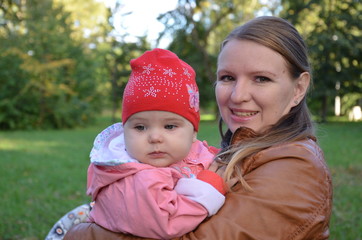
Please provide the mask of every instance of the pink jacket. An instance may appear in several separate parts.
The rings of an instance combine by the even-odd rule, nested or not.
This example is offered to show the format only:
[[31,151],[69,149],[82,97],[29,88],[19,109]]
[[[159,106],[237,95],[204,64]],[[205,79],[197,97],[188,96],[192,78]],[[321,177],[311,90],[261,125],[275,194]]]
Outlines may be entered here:
[[224,203],[225,197],[210,184],[195,178],[198,173],[208,168],[212,161],[215,152],[205,143],[198,141],[194,143],[188,157],[181,162],[166,168],[157,168],[147,164],[142,164],[129,157],[124,150],[123,126],[119,123],[109,127],[97,136],[91,154],[91,163],[88,169],[87,194],[91,195],[95,203],[90,215],[90,221],[95,222],[105,228],[117,232],[122,232],[144,237],[167,239],[179,236],[191,231],[208,216],[214,215]]

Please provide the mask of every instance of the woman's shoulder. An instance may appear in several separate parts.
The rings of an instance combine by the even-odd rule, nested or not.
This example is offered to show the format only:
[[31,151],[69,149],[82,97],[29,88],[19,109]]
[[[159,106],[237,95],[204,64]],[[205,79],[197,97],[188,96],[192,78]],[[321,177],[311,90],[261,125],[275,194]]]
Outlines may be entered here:
[[[324,159],[322,151],[316,142],[311,139],[292,142],[274,146],[261,151],[243,163],[244,177],[253,190],[251,193],[240,193],[232,197],[238,197],[242,194],[245,198],[252,197],[254,208],[263,209],[267,212],[263,214],[266,215],[271,212],[274,218],[278,218],[279,224],[274,225],[275,229],[284,229],[280,232],[291,233],[289,239],[298,239],[309,234],[314,233],[313,237],[306,237],[302,239],[310,239],[314,238],[319,234],[325,234],[328,230],[328,220],[331,212],[332,196],[332,186],[330,174]],[[291,210],[290,206],[298,208],[298,211]],[[256,217],[254,224],[259,221]]]
[[315,165],[324,166],[326,165],[324,158],[324,155],[322,150],[316,142],[312,139],[306,139],[304,140],[285,143],[270,147],[255,154],[254,160],[263,164],[270,161],[290,159],[298,160]]
[[243,162],[243,166],[244,174],[250,174],[255,177],[261,175],[265,176],[266,175],[276,177],[278,181],[288,181],[303,182],[307,185],[313,185],[316,191],[323,189],[324,194],[329,195],[331,190],[331,179],[330,172],[325,161],[323,152],[316,142],[311,139],[306,139],[306,140],[291,142],[278,145],[268,148],[259,152],[250,158]]

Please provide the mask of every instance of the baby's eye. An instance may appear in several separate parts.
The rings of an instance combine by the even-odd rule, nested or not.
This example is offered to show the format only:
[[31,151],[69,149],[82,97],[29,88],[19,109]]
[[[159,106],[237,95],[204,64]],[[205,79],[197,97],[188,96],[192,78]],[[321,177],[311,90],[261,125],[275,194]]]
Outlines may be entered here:
[[142,131],[146,129],[145,126],[141,125],[138,125],[133,128],[137,129],[135,130]]
[[228,75],[221,75],[218,79],[218,81],[224,81],[225,82],[230,81],[234,81],[235,80],[232,76]]
[[256,76],[255,81],[260,83],[267,82],[271,81],[271,79],[267,77],[261,76]]
[[165,129],[169,129],[169,130],[173,129],[177,127],[176,125],[168,124],[166,126],[165,124]]

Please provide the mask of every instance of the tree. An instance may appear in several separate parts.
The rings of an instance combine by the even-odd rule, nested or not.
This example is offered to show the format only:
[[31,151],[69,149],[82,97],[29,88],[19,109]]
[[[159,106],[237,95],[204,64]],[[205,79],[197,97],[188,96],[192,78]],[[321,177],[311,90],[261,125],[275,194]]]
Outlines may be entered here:
[[[51,0],[25,2],[27,1],[20,1],[24,5],[18,6],[18,11],[14,12],[8,11],[2,15],[9,22],[2,30],[1,41],[5,43],[0,46],[3,57],[0,60],[0,129],[36,128],[53,128],[72,127],[90,122],[94,117],[102,105],[102,94],[97,90],[103,80],[99,72],[99,61],[95,58],[95,54],[88,45],[83,45],[83,41],[76,41],[72,38],[73,30],[68,23],[69,13],[65,11],[62,6],[54,6]],[[7,9],[13,9],[14,5],[7,5]],[[22,18],[8,17],[14,14]]]
[[[283,9],[281,16],[286,18],[296,25],[305,38],[310,50],[311,61],[313,68],[314,82],[313,105],[319,109],[320,116],[320,120],[325,122],[327,115],[331,112],[335,95],[359,95],[361,99],[362,85],[361,83],[362,77],[361,71],[362,67],[362,62],[360,57],[362,54],[362,33],[361,29],[362,25],[362,21],[361,16],[362,6],[359,1],[351,0],[319,0],[287,1],[282,1]],[[344,104],[352,105],[347,100]]]

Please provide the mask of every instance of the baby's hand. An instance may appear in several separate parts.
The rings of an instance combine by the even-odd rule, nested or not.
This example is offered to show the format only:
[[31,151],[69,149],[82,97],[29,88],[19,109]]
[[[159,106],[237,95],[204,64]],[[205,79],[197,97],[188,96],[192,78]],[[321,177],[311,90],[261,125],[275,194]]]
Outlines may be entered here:
[[[213,161],[211,165],[210,165],[208,170],[212,171],[216,173],[223,178],[224,177],[224,173],[226,168],[226,165],[221,165],[215,161]],[[234,177],[230,179],[230,180],[226,182],[226,184],[229,190],[233,186],[238,182],[238,178]]]

